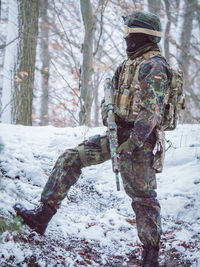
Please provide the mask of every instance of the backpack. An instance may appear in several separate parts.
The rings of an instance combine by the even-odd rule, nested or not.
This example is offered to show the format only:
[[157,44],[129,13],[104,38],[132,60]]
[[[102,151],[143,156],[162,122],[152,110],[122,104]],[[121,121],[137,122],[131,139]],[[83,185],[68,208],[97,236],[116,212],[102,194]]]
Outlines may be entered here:
[[172,78],[169,90],[169,93],[166,105],[165,104],[165,109],[163,119],[161,124],[161,128],[165,131],[170,131],[175,129],[177,125],[178,120],[180,116],[181,110],[185,110],[185,95],[183,91],[183,71],[178,68],[171,68],[172,72]]
[[[181,114],[181,111],[185,109],[185,96],[183,88],[183,79],[184,79],[183,75],[183,71],[180,68],[170,67],[172,73],[172,77],[171,82],[169,88],[169,92],[167,100],[165,105],[163,118],[161,123],[161,127],[160,128],[165,131],[171,131],[175,129],[176,127]],[[150,51],[144,55],[146,60],[152,57],[157,56],[162,58],[166,61],[165,57],[160,54],[159,52],[155,53],[154,51]],[[136,72],[139,72],[139,68],[142,61],[137,68]]]
[[185,109],[185,96],[183,90],[183,73],[179,68],[175,69],[176,68],[171,68],[172,74],[172,79],[170,84],[168,98],[166,102],[165,107],[163,119],[159,128],[156,129],[157,141],[157,150],[154,156],[153,163],[153,168],[155,169],[156,173],[161,173],[163,169],[163,165],[165,156],[166,149],[165,146],[165,135],[164,131],[170,131],[175,129],[176,128],[179,117],[181,110]]

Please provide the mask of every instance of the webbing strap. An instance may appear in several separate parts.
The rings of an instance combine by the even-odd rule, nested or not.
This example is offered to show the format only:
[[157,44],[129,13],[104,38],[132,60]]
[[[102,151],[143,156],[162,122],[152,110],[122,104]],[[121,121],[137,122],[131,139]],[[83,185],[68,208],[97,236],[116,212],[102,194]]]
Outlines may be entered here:
[[131,69],[135,67],[133,65],[137,66],[135,65],[138,63],[134,60],[130,59],[128,59],[125,64],[125,68],[126,68],[124,75],[124,84],[128,85],[129,84],[131,83],[133,78],[133,74],[131,73]]
[[128,83],[128,79],[129,75],[130,66],[128,66],[125,73],[124,82],[126,85]]
[[108,151],[106,143],[106,136],[105,138],[101,138],[100,140],[101,144],[101,149],[103,154],[107,153]]
[[88,164],[86,157],[84,146],[84,144],[82,144],[78,146],[78,150],[81,162],[83,163],[83,165],[87,166]]
[[134,77],[134,81],[137,82],[138,82],[138,79],[140,66],[139,64],[136,68]]
[[127,84],[128,84],[129,75],[130,71],[130,64],[128,64],[128,60],[125,65],[126,67],[126,69],[124,79],[124,83]]

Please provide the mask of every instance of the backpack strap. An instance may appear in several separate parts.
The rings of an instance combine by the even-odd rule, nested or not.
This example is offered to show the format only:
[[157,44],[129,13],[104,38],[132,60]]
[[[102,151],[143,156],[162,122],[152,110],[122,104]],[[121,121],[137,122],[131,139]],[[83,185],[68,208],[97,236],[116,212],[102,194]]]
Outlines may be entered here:
[[132,77],[131,73],[129,72],[131,72],[131,68],[135,63],[137,61],[129,59],[125,62],[125,68],[126,68],[124,76],[124,82],[126,85],[130,83],[130,77]]

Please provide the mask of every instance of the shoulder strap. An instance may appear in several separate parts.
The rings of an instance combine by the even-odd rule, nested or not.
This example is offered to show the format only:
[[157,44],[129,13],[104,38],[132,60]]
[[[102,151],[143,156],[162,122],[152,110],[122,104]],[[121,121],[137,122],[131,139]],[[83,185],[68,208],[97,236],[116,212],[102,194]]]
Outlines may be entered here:
[[136,62],[136,60],[134,60],[128,59],[125,63],[125,70],[124,83],[127,84],[130,82],[130,76],[133,76],[129,74],[131,74],[131,69],[132,67],[135,68],[133,67],[137,65],[134,64],[138,64]]
[[142,57],[144,57],[145,60],[149,59],[153,57],[158,56],[163,58],[163,57],[160,51],[150,51],[145,53],[144,53]]

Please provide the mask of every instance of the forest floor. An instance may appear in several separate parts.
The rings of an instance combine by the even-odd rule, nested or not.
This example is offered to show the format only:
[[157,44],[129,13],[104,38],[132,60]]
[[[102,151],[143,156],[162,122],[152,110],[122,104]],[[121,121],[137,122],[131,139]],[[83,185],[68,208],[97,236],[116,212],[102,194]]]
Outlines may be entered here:
[[[33,267],[58,266],[74,267],[78,266],[131,267],[140,266],[142,247],[137,235],[135,217],[131,207],[131,200],[125,193],[121,184],[121,191],[117,191],[115,187],[115,180],[110,161],[96,166],[91,166],[83,169],[80,179],[70,190],[61,207],[53,218],[43,236],[32,231],[26,226],[22,225],[21,219],[17,217],[12,207],[17,201],[32,209],[37,205],[44,185],[57,157],[67,148],[73,147],[89,136],[104,133],[105,127],[89,129],[85,127],[68,128],[40,127],[29,127],[0,124],[0,132],[5,147],[0,156],[0,266],[4,267],[27,266]],[[157,175],[158,196],[162,209],[162,217],[163,233],[161,241],[161,249],[159,259],[161,266],[200,267],[200,261],[200,156],[200,125],[180,125],[175,131],[167,133],[167,137],[172,143],[172,147],[167,151],[164,169],[163,173]]]

